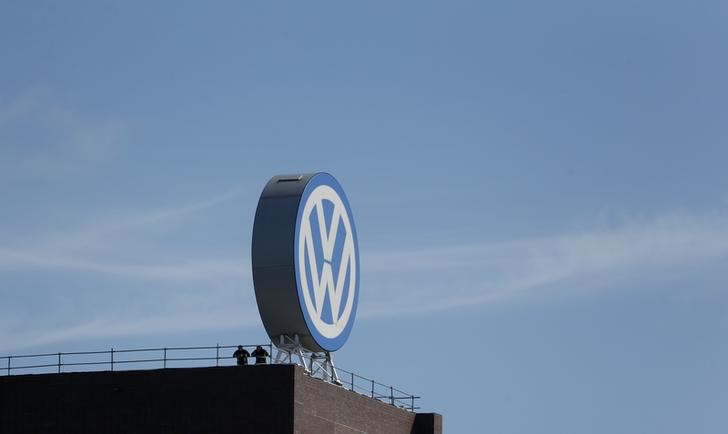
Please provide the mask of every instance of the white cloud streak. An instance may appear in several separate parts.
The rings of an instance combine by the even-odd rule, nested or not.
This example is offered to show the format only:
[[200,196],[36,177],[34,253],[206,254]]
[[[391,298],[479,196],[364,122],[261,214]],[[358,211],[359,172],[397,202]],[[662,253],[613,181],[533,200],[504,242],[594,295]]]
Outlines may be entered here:
[[[34,289],[33,304],[22,304],[19,310],[8,310],[9,304],[0,305],[0,348],[25,348],[57,342],[98,337],[134,336],[140,334],[153,334],[246,326],[250,321],[239,321],[240,303],[253,310],[252,293],[244,290],[250,275],[249,261],[245,256],[216,258],[187,258],[177,247],[159,246],[166,254],[167,262],[159,262],[158,253],[148,252],[132,243],[130,251],[117,253],[128,260],[102,259],[98,253],[119,245],[119,241],[136,234],[167,228],[173,223],[236,199],[240,193],[236,188],[210,198],[178,206],[147,211],[95,223],[91,225],[38,239],[15,241],[12,245],[0,246],[0,278],[3,272],[21,272],[38,276],[51,276],[62,271],[64,275],[81,276],[85,282],[97,282],[94,277],[103,277],[96,292],[112,291],[103,288],[126,287],[136,298],[126,300],[114,295],[114,302],[95,301],[79,303],[89,296],[88,290],[75,290],[67,284],[60,283],[64,293],[65,310],[58,309],[44,288]],[[13,296],[7,285],[2,285],[3,298]],[[138,317],[139,306],[150,312],[146,317]],[[79,324],[76,318],[95,318]],[[257,318],[252,311],[243,318]]]
[[188,279],[202,279],[212,277],[232,277],[241,278],[249,276],[249,264],[243,259],[198,260],[192,261],[185,260],[168,264],[146,264],[138,265],[111,263],[105,263],[98,261],[57,256],[47,256],[30,252],[22,252],[0,249],[0,269],[36,269],[53,269],[72,270],[108,274],[114,276],[141,279],[158,279],[172,281],[176,281]]
[[142,279],[148,278],[174,280],[189,278],[227,277],[243,277],[249,275],[248,266],[245,258],[237,258],[182,260],[172,263],[152,263],[148,260],[141,264],[106,262],[93,258],[95,249],[101,246],[117,245],[114,240],[136,230],[177,220],[222,204],[235,198],[240,194],[239,189],[232,189],[210,198],[176,207],[154,210],[105,221],[75,230],[68,230],[56,235],[52,235],[40,240],[31,240],[18,243],[26,247],[18,248],[0,245],[0,270],[42,270],[65,269],[107,274]]
[[[375,275],[367,280],[363,316],[393,315],[439,311],[537,295],[545,290],[560,287],[562,291],[588,291],[611,288],[618,282],[641,279],[649,272],[653,280],[670,279],[670,272],[682,271],[687,272],[704,262],[728,258],[728,217],[723,213],[710,216],[697,216],[683,213],[666,216],[646,221],[635,221],[611,228],[541,238],[498,243],[383,253],[363,257],[362,273]],[[402,279],[403,274],[410,276],[410,280]]]
[[94,166],[110,160],[117,154],[120,147],[130,130],[128,122],[118,118],[90,119],[60,104],[49,89],[37,87],[5,103],[0,102],[0,166],[3,175],[38,176],[51,176],[75,172],[82,168]]
[[250,327],[259,322],[254,315],[241,315],[241,310],[224,312],[213,315],[198,312],[181,315],[162,315],[150,318],[137,318],[119,317],[111,319],[107,317],[98,317],[88,321],[57,328],[45,330],[25,330],[12,336],[3,336],[3,345],[7,348],[21,349],[31,347],[48,345],[71,340],[144,336],[152,334],[167,334]]
[[[179,248],[186,240],[182,237],[175,238],[170,245],[157,244],[146,250],[142,240],[175,230],[181,235],[187,233],[181,227],[200,219],[191,219],[206,211],[241,198],[241,188],[234,188],[205,199],[185,204],[107,218],[97,217],[88,224],[48,234],[35,234],[21,239],[7,231],[0,240],[0,294],[7,302],[0,304],[0,348],[25,347],[69,340],[241,326],[247,325],[232,311],[239,311],[240,300],[253,295],[244,290],[251,271],[246,255],[224,257],[207,255],[192,257],[188,254],[195,251],[194,242],[187,241],[191,248]],[[93,118],[80,114],[60,102],[49,89],[35,88],[8,102],[0,101],[0,178],[64,176],[103,165],[116,157],[129,131],[129,123],[117,118]],[[23,276],[20,281],[42,282],[37,287],[17,286],[18,276]],[[126,296],[115,292],[114,288],[124,288]],[[81,213],[85,219],[93,213]],[[140,318],[140,309],[148,313]]]
[[[668,279],[675,270],[688,272],[703,263],[728,258],[728,214],[720,212],[709,215],[676,213],[652,219],[637,220],[610,227],[530,239],[414,250],[362,253],[362,291],[359,317],[370,317],[431,313],[512,300],[540,298],[553,293],[585,292],[618,287],[618,283],[638,281],[648,275],[653,279]],[[41,273],[56,270],[91,272],[138,281],[142,288],[149,278],[175,286],[184,281],[183,290],[167,299],[175,310],[160,310],[149,319],[127,314],[134,309],[122,304],[103,307],[106,311],[87,315],[93,319],[81,324],[58,318],[63,324],[37,324],[19,334],[0,334],[0,341],[5,346],[20,345],[33,346],[75,339],[153,334],[204,328],[211,329],[249,326],[258,322],[237,320],[241,308],[247,313],[241,317],[256,318],[251,290],[245,301],[234,295],[240,292],[213,289],[225,286],[224,279],[231,279],[240,286],[251,287],[248,257],[188,260],[160,264],[142,256],[131,263],[100,261],[83,249],[100,244],[113,244],[114,239],[209,209],[237,197],[236,190],[182,206],[151,211],[100,223],[39,242],[28,248],[0,247],[0,270],[32,270]],[[201,314],[198,301],[203,299],[211,300],[204,307],[205,312],[229,312],[224,315]],[[18,323],[11,323],[6,330],[18,330]],[[189,291],[191,279],[199,289]]]

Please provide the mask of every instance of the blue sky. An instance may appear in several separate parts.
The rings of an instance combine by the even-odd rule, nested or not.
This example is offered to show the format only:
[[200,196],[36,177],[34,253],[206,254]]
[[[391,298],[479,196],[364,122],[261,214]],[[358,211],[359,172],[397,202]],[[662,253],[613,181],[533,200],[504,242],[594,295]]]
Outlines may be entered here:
[[262,185],[275,174],[326,170],[336,176],[349,196],[360,239],[362,289],[357,323],[347,345],[336,354],[337,364],[421,395],[424,410],[443,413],[447,433],[719,433],[728,430],[728,169],[728,26],[728,4],[717,1],[522,2],[502,2],[122,2],[2,2],[0,10],[0,355],[125,347],[254,343],[266,340],[253,297],[249,252],[253,216]]

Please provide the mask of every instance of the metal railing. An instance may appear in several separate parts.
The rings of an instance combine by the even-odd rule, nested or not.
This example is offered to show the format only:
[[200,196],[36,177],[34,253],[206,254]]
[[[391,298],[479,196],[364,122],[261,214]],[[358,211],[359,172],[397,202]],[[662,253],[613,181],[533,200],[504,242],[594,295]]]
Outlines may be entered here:
[[396,388],[359,375],[353,372],[340,368],[336,368],[339,374],[341,385],[352,391],[381,401],[406,410],[414,412],[420,408],[416,405],[420,397],[402,391]]
[[[230,349],[237,348],[237,345],[217,345],[202,347],[177,347],[126,349],[114,349],[99,351],[86,351],[4,356],[0,359],[6,361],[1,371],[6,375],[21,374],[77,372],[108,369],[112,371],[128,369],[149,369],[175,367],[211,366],[211,361],[216,366],[235,365],[234,360],[229,353]],[[260,345],[268,349],[268,353],[272,353],[272,344]],[[244,348],[254,348],[258,345],[244,345]],[[63,369],[67,367],[74,367],[71,371]],[[221,349],[224,353],[221,357]]]
[[[146,369],[223,366],[232,366],[236,364],[231,352],[237,345],[218,345],[212,346],[147,348],[135,349],[114,349],[99,351],[84,351],[0,356],[0,376],[33,374],[99,371],[108,370],[112,371]],[[420,408],[416,404],[419,397],[402,391],[396,388],[359,375],[353,372],[337,367],[340,381],[339,385],[349,390],[412,412]],[[273,344],[260,344],[268,353],[267,361],[272,362]],[[242,345],[246,349],[253,349],[259,345]]]

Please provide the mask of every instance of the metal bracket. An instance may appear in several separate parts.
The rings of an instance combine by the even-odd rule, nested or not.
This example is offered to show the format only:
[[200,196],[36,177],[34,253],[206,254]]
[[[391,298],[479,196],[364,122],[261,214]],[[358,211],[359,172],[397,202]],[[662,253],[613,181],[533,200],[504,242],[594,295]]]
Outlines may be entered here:
[[298,357],[301,367],[302,365],[307,373],[311,373],[309,366],[306,361],[306,358],[304,354],[305,348],[301,346],[299,337],[297,334],[292,338],[286,335],[279,335],[279,341],[276,345],[276,356],[274,360],[274,364],[293,364],[293,356],[295,355]]
[[274,360],[274,364],[292,364],[295,355],[299,363],[304,369],[306,373],[313,377],[319,376],[323,380],[338,385],[342,385],[336,369],[330,352],[315,352],[303,347],[300,343],[299,335],[295,334],[292,338],[286,335],[280,335],[276,344],[276,356]]

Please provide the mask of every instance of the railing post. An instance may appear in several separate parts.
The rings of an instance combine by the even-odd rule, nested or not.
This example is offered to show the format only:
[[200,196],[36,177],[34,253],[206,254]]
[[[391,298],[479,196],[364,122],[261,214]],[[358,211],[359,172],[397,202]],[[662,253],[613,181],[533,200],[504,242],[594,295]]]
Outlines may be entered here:
[[166,346],[163,350],[163,368],[165,368],[166,370],[167,360],[167,349]]
[[351,391],[354,391],[354,374],[355,373],[351,372]]
[[111,371],[115,370],[114,369],[114,350],[115,349],[111,348],[110,355],[110,361]]
[[219,351],[220,347],[218,342],[216,345],[216,367],[219,367]]
[[371,380],[371,397],[374,398],[374,394],[375,384],[374,380]]
[[270,364],[273,364],[273,354],[272,343],[270,343],[268,344],[269,350],[269,359]]
[[58,372],[60,375],[61,371],[61,354],[59,351],[58,356]]
[[414,412],[414,395],[411,395],[411,406],[410,410]]
[[8,356],[7,364],[7,368],[8,376],[10,375],[11,371],[11,357],[13,356]]
[[393,386],[390,386],[390,397],[391,405],[395,405],[393,389]]

